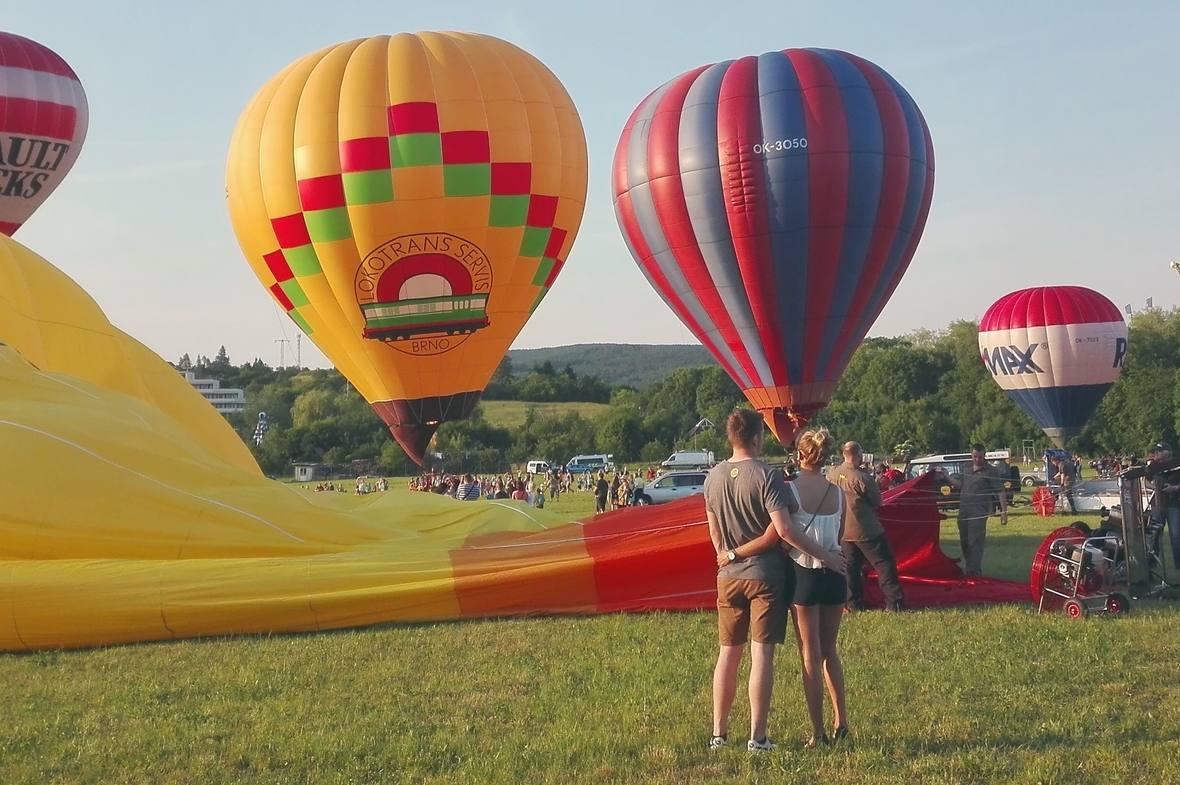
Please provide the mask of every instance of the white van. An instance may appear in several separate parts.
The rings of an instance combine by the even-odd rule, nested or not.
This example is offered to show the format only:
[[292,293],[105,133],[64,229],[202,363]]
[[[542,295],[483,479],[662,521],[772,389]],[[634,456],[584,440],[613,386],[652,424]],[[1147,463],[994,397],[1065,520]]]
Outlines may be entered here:
[[526,473],[531,475],[538,474],[545,474],[549,473],[551,467],[547,461],[539,460],[532,460],[527,462],[526,467]]
[[570,458],[566,465],[566,470],[572,474],[577,474],[590,472],[609,471],[613,468],[613,455],[605,454],[594,454],[590,455],[578,455]]
[[705,468],[713,466],[716,462],[712,451],[704,450],[682,450],[673,453],[660,464],[664,469]]
[[[909,480],[929,471],[936,471],[936,486],[938,490],[937,503],[940,508],[957,507],[959,502],[959,491],[955,489],[955,483],[961,483],[963,474],[971,464],[972,455],[969,451],[962,453],[929,455],[911,459],[907,462],[904,472],[904,479]],[[1004,449],[985,452],[985,460],[993,465],[997,465],[1004,460],[1011,457],[1010,450]],[[1009,491],[1013,492],[1017,489],[1010,486]],[[1005,481],[1006,488],[1011,481]]]

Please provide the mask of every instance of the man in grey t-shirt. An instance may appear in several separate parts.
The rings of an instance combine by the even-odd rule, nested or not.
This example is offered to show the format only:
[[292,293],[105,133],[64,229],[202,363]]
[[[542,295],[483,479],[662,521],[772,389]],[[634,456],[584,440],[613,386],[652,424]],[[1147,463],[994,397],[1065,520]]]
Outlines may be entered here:
[[781,473],[758,460],[763,444],[763,417],[750,409],[736,409],[727,422],[727,434],[734,454],[711,470],[705,482],[705,504],[711,538],[718,559],[717,600],[720,650],[713,678],[713,734],[708,745],[713,749],[726,746],[729,716],[737,686],[737,673],[747,641],[752,638],[749,688],[751,704],[751,727],[748,751],[770,750],[774,745],[767,739],[766,728],[772,690],[774,645],[785,640],[786,618],[794,575],[778,545],[783,541],[821,560],[831,568],[843,573],[843,560],[839,551],[822,552],[789,517],[796,506]]

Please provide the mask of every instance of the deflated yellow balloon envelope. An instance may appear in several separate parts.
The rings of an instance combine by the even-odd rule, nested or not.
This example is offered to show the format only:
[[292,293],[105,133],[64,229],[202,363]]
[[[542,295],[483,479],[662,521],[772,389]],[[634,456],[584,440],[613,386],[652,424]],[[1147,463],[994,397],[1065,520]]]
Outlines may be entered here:
[[438,423],[468,415],[509,346],[552,285],[567,258],[584,209],[586,186],[586,140],[575,107],[560,82],[540,61],[511,44],[486,35],[430,32],[360,39],[327,48],[294,62],[264,86],[245,109],[231,143],[227,167],[227,200],[236,235],[254,272],[292,319],[363,394],[412,458],[420,463]]

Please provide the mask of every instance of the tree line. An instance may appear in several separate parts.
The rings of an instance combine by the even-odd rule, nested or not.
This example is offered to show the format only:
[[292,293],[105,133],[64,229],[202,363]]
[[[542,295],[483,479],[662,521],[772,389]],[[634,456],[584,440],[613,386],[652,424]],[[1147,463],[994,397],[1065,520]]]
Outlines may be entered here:
[[[728,412],[745,401],[739,389],[718,366],[682,367],[644,389],[608,385],[595,376],[545,364],[519,375],[506,358],[489,385],[484,398],[544,403],[571,401],[604,402],[608,407],[597,417],[527,408],[524,424],[512,427],[489,421],[479,407],[469,419],[442,424],[432,450],[443,455],[447,470],[500,471],[534,458],[564,461],[578,453],[611,453],[617,462],[658,461],[676,449],[695,447],[726,452],[722,428]],[[1018,453],[1024,440],[1032,440],[1037,451],[1049,445],[1039,428],[994,383],[980,359],[975,324],[960,320],[939,331],[920,331],[901,337],[867,339],[853,356],[829,406],[814,419],[841,440],[855,439],[875,455],[960,451],[977,440],[992,448],[1009,447]],[[358,461],[379,472],[398,475],[415,471],[376,415],[336,370],[270,369],[260,360],[234,367],[223,349],[211,360],[199,354],[197,363],[177,363],[246,391],[246,411],[227,415],[269,475],[290,476],[293,461],[322,462],[346,467]],[[1139,453],[1159,439],[1175,443],[1180,424],[1180,310],[1149,309],[1132,317],[1129,355],[1121,378],[1107,394],[1088,427],[1069,446],[1082,455]],[[259,446],[250,440],[259,411],[268,412],[271,430]],[[693,436],[693,426],[704,417],[718,426]],[[769,452],[783,454],[781,446],[773,443]]]

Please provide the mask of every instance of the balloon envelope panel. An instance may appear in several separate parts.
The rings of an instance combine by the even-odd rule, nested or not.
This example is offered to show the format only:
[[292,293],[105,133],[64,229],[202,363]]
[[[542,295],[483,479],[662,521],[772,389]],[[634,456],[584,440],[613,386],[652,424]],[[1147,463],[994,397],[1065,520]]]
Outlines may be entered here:
[[908,266],[924,226],[933,192],[934,170],[933,146],[924,119],[909,94],[881,68],[852,54],[824,49],[790,49],[697,68],[668,82],[646,98],[629,118],[616,150],[613,182],[617,220],[634,258],[657,292],[728,372],[782,438],[827,403],[850,356],[874,322]]
[[438,423],[468,414],[512,341],[553,284],[567,258],[583,211],[586,181],[585,139],[575,108],[561,84],[539,61],[511,44],[488,36],[459,33],[419,33],[355,40],[316,52],[291,65],[263,87],[243,114],[231,145],[227,170],[228,205],[240,243],[256,274],[295,323],[317,343],[374,407],[412,457],[419,460]]
[[1068,437],[1080,432],[1122,370],[1128,348],[1128,329],[1118,308],[1105,296],[1084,287],[1034,287],[1007,294],[991,306],[980,321],[978,338],[982,361],[1001,388],[1061,447]]
[[73,166],[87,132],[88,110],[85,94],[76,74],[61,57],[41,44],[11,33],[0,32],[0,233],[11,236],[49,196]]

